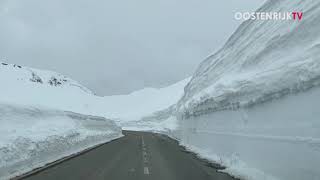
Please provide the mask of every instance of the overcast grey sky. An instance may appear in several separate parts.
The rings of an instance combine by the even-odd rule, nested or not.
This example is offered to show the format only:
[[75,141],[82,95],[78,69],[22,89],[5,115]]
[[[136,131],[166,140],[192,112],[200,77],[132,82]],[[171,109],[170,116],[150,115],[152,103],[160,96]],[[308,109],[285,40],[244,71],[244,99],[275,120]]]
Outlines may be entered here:
[[238,11],[252,11],[260,6],[265,0],[135,0],[0,0],[0,60],[32,67],[57,71],[74,79],[85,85],[100,95],[122,94],[146,87],[162,87],[175,82],[191,75],[201,61],[220,47],[235,30],[240,23],[234,19],[234,13]]

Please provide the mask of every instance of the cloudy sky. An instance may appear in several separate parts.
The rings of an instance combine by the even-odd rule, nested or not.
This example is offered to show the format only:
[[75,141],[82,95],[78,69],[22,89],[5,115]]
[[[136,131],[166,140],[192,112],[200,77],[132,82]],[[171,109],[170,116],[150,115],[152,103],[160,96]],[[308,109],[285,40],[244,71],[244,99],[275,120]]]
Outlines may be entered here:
[[168,85],[191,75],[201,61],[220,47],[235,30],[240,22],[234,20],[234,13],[238,11],[253,11],[262,4],[265,0],[230,0],[226,1],[216,0],[73,0],[0,0],[0,60],[21,65],[56,71],[68,76],[85,85],[100,95],[124,94],[145,87],[162,87]]

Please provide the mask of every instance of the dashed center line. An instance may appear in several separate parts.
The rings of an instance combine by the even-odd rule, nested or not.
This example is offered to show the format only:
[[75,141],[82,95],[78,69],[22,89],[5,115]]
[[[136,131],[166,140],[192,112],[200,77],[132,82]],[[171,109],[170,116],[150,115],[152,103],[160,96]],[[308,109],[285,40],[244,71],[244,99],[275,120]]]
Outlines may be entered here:
[[145,175],[149,175],[149,168],[148,167],[144,167],[144,173]]
[[[147,152],[146,146],[145,145],[144,138],[142,135],[141,139],[142,143],[142,150],[143,160],[144,164],[148,163]],[[149,175],[150,173],[149,168],[146,166],[144,166],[144,173],[145,175]]]
[[142,135],[142,146],[145,146],[144,139]]

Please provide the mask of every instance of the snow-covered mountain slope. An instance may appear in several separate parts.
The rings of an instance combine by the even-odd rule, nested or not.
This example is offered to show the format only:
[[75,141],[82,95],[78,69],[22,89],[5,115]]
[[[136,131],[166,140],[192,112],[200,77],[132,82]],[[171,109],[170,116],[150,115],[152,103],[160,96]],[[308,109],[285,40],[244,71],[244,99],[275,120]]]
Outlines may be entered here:
[[87,148],[118,138],[122,136],[121,129],[113,121],[100,117],[84,115],[69,112],[28,106],[24,106],[0,103],[0,179],[6,179],[26,172],[69,155],[79,152]]
[[81,85],[77,82],[73,80],[55,72],[50,71],[46,71],[35,69],[13,64],[9,64],[2,62],[0,64],[0,82],[3,87],[7,86],[13,89],[15,85],[17,89],[19,86],[34,85],[32,86],[43,87],[48,86],[52,87],[67,88],[84,91],[89,94],[93,94],[89,89]]
[[319,119],[320,113],[320,25],[320,2],[312,0],[295,1],[285,0],[269,0],[257,11],[264,12],[283,12],[302,11],[304,15],[302,21],[273,21],[250,20],[243,23],[220,50],[203,61],[186,87],[184,96],[178,103],[178,121],[179,125],[177,131],[181,143],[202,156],[222,164],[228,168],[224,171],[242,179],[251,180],[271,180],[278,179],[283,180],[320,179],[320,123]]
[[245,21],[236,31],[222,48],[217,52],[203,61],[186,87],[186,92],[179,104],[179,108],[181,112],[185,112],[186,116],[198,115],[203,113],[226,109],[235,109],[263,102],[289,94],[307,90],[307,89],[320,85],[320,6],[320,2],[312,0],[295,1],[287,0],[269,0],[257,11],[264,12],[287,12],[300,11],[304,12],[302,21],[277,21],[273,20],[265,21]]
[[94,104],[99,97],[95,96],[90,90],[73,80],[64,76],[54,72],[41,70],[2,63],[0,65],[0,82],[1,86],[0,91],[0,102],[3,103],[20,105],[37,107],[41,108],[45,107],[63,111],[70,111],[83,114],[97,115],[95,111],[91,112],[88,107],[90,104]]

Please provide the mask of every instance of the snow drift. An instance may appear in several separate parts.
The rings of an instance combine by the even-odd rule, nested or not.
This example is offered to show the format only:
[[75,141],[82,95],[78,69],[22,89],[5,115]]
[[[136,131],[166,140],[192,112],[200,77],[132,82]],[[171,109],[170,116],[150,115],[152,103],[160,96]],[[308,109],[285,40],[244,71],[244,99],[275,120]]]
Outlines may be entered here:
[[0,179],[6,179],[26,172],[54,161],[98,144],[104,143],[122,136],[121,129],[112,121],[104,118],[93,116],[83,115],[70,112],[41,108],[8,104],[0,104],[0,164]]
[[202,62],[185,89],[185,94],[177,105],[179,125],[178,132],[182,144],[197,152],[202,156],[221,163],[227,167],[226,171],[240,178],[253,180],[268,179],[299,180],[304,179],[313,180],[320,179],[320,123],[319,119],[320,113],[319,105],[320,99],[320,2],[311,0],[297,1],[283,0],[279,1],[269,0],[257,11],[266,12],[287,12],[300,11],[304,12],[303,21],[265,21],[253,20],[245,21],[235,32],[220,50]]

